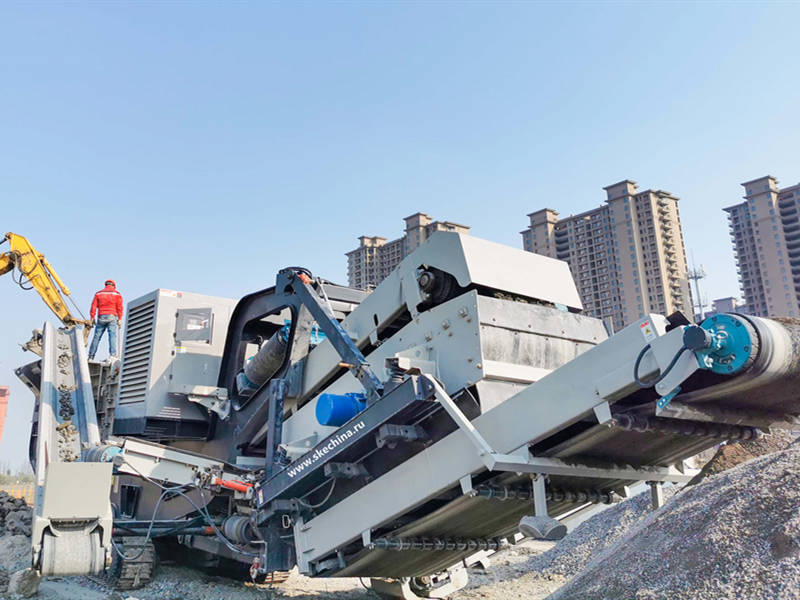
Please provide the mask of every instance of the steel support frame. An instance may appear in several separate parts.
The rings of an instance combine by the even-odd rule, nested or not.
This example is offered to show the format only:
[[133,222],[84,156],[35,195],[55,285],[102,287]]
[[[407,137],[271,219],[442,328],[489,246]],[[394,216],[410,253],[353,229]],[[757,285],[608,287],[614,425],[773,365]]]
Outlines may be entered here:
[[[683,480],[687,475],[676,469],[657,466],[611,468],[581,467],[552,459],[547,460],[511,454],[594,413],[596,406],[625,397],[636,389],[632,367],[646,340],[641,329],[646,321],[659,342],[673,345],[673,356],[682,343],[678,329],[666,333],[667,320],[660,315],[648,315],[470,422],[494,454],[512,456],[504,462],[496,461],[495,466],[531,472],[583,473],[587,476],[613,476],[624,481],[657,480]],[[313,572],[312,563],[360,537],[362,533],[386,523],[450,488],[464,478],[488,469],[484,461],[492,456],[479,456],[475,438],[460,428],[302,525],[302,532],[297,530],[295,539],[302,572]],[[660,366],[650,352],[642,361],[639,375],[646,378],[656,373]]]
[[277,284],[277,289],[284,289],[283,279],[308,310],[335,349],[342,361],[359,381],[367,392],[368,403],[375,402],[383,392],[383,385],[373,372],[367,360],[357,346],[337,320],[328,306],[323,302],[319,295],[309,283],[295,271],[291,269],[285,269],[279,272]]
[[520,473],[528,473],[536,475],[552,475],[576,477],[599,478],[618,480],[642,480],[664,482],[687,482],[696,474],[696,470],[671,466],[648,466],[640,467],[628,465],[615,465],[593,466],[577,463],[568,462],[557,458],[535,457],[528,452],[528,456],[513,454],[492,454],[490,471],[504,471]]
[[[554,458],[534,457],[524,447],[519,454],[502,454],[495,452],[486,440],[458,407],[438,382],[428,374],[422,376],[433,387],[435,396],[458,426],[468,437],[476,449],[482,461],[490,471],[504,471],[520,473],[529,473],[534,475],[534,490],[540,489],[540,493],[534,493],[537,516],[546,516],[546,505],[536,501],[537,496],[544,498],[544,480],[541,475],[560,475],[576,477],[589,477],[613,479],[648,479],[652,481],[689,481],[695,474],[672,467],[660,467],[656,466],[638,467],[627,465],[609,465],[600,467],[571,463]],[[611,420],[611,413],[607,402],[602,402],[592,408],[594,413],[600,423]]]

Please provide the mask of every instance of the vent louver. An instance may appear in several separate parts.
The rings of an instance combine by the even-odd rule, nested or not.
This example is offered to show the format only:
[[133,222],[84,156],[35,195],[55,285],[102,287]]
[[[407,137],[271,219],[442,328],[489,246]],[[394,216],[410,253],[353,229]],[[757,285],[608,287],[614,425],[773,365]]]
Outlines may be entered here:
[[152,349],[154,323],[155,319],[155,300],[151,300],[140,305],[130,309],[124,343],[122,370],[120,384],[119,403],[131,403],[145,400],[147,392],[150,357]]

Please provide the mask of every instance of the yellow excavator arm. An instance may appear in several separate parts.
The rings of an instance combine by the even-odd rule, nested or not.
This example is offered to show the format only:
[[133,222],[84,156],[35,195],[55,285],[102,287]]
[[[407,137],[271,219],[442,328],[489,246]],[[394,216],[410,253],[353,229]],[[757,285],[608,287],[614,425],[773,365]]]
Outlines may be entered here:
[[64,296],[70,297],[70,291],[47,260],[44,255],[37,251],[25,237],[9,232],[0,243],[9,242],[10,247],[6,252],[0,253],[0,275],[11,272],[16,268],[20,276],[17,282],[24,289],[35,289],[47,305],[53,312],[65,325],[70,326],[80,324],[89,327],[92,321],[74,317],[68,307]]

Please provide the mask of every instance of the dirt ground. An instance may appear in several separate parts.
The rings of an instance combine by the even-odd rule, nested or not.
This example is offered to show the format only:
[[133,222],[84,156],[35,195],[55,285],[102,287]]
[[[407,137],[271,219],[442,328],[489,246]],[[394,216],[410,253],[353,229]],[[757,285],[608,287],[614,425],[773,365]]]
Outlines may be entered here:
[[42,581],[38,598],[45,600],[125,600],[133,598],[141,600],[246,600],[272,598],[276,599],[309,600],[351,600],[375,598],[374,594],[366,590],[357,579],[312,579],[293,573],[287,581],[275,586],[254,586],[220,577],[209,577],[198,571],[187,567],[164,566],[152,583],[142,589],[125,592],[115,592],[84,577],[50,579]]
[[[254,586],[220,577],[208,576],[194,569],[164,564],[159,570],[156,579],[144,588],[128,592],[116,592],[88,578],[82,577],[50,578],[41,582],[38,598],[45,600],[199,600],[247,600],[268,598],[278,600],[373,600],[378,596],[369,589],[369,579],[348,578],[314,579],[303,576],[294,571],[286,582],[273,586]],[[477,567],[470,570],[470,580],[467,588],[452,598],[487,598],[483,590],[514,575],[532,557],[551,549],[555,544],[548,542],[526,542],[503,550],[492,557],[490,568],[486,571]],[[563,578],[543,578],[534,585],[525,582],[523,597],[533,600],[544,598],[564,583]]]
[[[666,489],[668,500],[663,508],[652,512],[648,492],[618,503],[581,523],[559,543],[527,542],[507,547],[492,556],[489,569],[472,568],[468,587],[451,597],[455,600],[578,600],[600,598],[612,600],[675,598],[694,600],[800,598],[800,446],[795,444],[782,451],[795,438],[778,436],[744,444],[733,444],[719,448],[694,485]],[[154,581],[142,589],[119,593],[87,577],[54,578],[42,581],[38,597],[47,600],[247,600],[259,598],[302,600],[363,600],[376,598],[365,578],[311,579],[293,572],[286,582],[273,586],[253,586],[186,567],[167,564],[161,566]],[[27,566],[29,540],[14,523],[0,540],[0,576]]]

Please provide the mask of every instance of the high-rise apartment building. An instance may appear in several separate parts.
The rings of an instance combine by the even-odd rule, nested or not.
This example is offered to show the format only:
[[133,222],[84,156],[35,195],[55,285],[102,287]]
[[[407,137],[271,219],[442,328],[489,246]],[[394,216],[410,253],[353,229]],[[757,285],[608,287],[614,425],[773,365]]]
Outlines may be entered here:
[[690,317],[692,308],[687,275],[687,264],[678,208],[678,198],[663,190],[638,191],[636,182],[626,180],[604,188],[608,197],[605,204],[590,211],[560,219],[556,210],[545,209],[529,214],[530,224],[522,233],[523,249],[567,261],[588,314],[607,320],[616,330],[650,312],[668,314],[680,310]]
[[742,305],[736,297],[726,297],[713,300],[711,311],[707,312],[705,316],[710,316],[714,314],[733,313],[737,313],[742,311]]
[[348,280],[351,287],[364,289],[378,285],[394,268],[402,259],[415,249],[436,231],[453,231],[468,234],[471,227],[447,221],[433,221],[429,215],[419,212],[405,218],[405,235],[389,242],[386,238],[375,236],[361,236],[359,247],[346,253],[348,260]]
[[776,177],[769,175],[741,184],[745,188],[744,202],[726,208],[736,257],[741,290],[744,296],[746,313],[760,316],[800,316],[800,219],[800,184],[780,189]]

